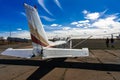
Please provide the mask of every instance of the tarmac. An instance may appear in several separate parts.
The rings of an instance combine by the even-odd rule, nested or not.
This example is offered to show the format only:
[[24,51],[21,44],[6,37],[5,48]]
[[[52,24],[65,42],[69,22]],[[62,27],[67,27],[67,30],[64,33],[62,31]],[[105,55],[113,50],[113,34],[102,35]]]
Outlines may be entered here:
[[104,49],[106,50],[97,49],[99,50],[90,50],[90,56],[86,57],[70,58],[51,59],[46,60],[42,60],[38,57],[37,57],[30,59],[24,59],[7,56],[0,55],[0,80],[120,80],[120,50],[110,50]]

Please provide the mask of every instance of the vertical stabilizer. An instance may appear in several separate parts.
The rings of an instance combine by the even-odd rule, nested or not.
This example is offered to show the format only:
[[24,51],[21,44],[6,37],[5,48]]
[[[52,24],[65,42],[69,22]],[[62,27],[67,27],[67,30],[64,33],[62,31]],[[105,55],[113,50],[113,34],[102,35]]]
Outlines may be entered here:
[[37,11],[34,7],[30,6],[31,5],[24,4],[25,8],[28,21],[28,22],[30,29],[31,36],[32,42],[45,47],[49,45],[47,36],[46,35],[43,27],[40,19]]
[[37,56],[42,54],[42,50],[43,48],[41,47],[45,47],[49,45],[47,36],[46,35],[43,27],[40,19],[37,11],[36,8],[33,7],[27,4],[24,4],[25,8],[26,14],[27,17],[30,30],[31,37],[33,46],[33,54]]

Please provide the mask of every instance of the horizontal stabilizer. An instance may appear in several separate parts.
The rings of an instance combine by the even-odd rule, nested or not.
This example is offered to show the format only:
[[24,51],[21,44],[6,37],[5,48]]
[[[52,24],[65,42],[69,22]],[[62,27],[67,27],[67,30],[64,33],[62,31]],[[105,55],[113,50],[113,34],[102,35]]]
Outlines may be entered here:
[[50,45],[48,46],[56,46],[64,44],[66,44],[66,41],[57,41],[53,42],[49,41]]
[[43,58],[42,56],[43,59],[52,58],[56,58],[69,57],[82,57],[89,56],[89,52],[88,48],[76,49],[67,49],[53,48],[47,48],[43,50]]
[[34,49],[15,49],[10,48],[6,49],[4,52],[0,53],[3,55],[12,56],[23,58],[31,58],[33,55],[32,50]]

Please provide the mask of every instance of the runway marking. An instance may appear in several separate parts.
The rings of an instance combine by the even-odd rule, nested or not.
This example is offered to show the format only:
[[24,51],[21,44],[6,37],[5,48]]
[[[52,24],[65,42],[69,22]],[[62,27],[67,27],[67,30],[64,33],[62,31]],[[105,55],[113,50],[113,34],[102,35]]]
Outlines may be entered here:
[[69,68],[65,68],[64,73],[62,75],[61,80],[65,80],[65,76],[68,69]]
[[0,65],[0,69],[6,68],[8,66],[3,65],[1,67]]
[[103,64],[101,60],[96,56],[95,55],[90,49],[91,54],[102,64]]
[[11,80],[15,80],[19,77],[20,77],[25,74],[30,72],[35,69],[32,69],[34,68],[30,69],[19,74],[12,78],[11,79]]
[[120,59],[120,57],[113,53],[107,50],[104,50],[104,52],[108,53],[116,57],[119,57]]
[[[100,57],[95,56],[95,55],[90,49],[91,54],[93,54],[98,61],[102,64],[105,64],[98,58]],[[112,74],[112,72],[108,71],[106,71],[107,74],[111,76],[112,76],[113,80],[117,80]],[[112,55],[116,57],[116,55],[110,53]],[[103,51],[108,53],[110,52],[105,51]],[[117,55],[117,57],[118,57],[118,56]]]

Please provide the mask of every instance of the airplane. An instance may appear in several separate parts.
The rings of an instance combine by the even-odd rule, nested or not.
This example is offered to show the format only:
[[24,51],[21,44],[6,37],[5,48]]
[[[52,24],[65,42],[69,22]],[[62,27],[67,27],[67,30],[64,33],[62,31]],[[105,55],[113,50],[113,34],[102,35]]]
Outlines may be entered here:
[[33,48],[27,49],[17,49],[9,48],[2,52],[1,54],[3,55],[12,56],[24,58],[29,58],[27,59],[34,57],[34,56],[38,56],[43,59],[55,58],[59,58],[74,57],[84,57],[89,56],[89,52],[88,48],[76,49],[59,48],[53,48],[53,47],[65,44],[69,41],[57,41],[53,42],[49,41],[45,31],[43,27],[42,23],[38,14],[38,13],[37,9],[32,6],[25,3],[24,4],[25,10],[28,22],[29,28],[30,28],[30,32],[32,43]]

